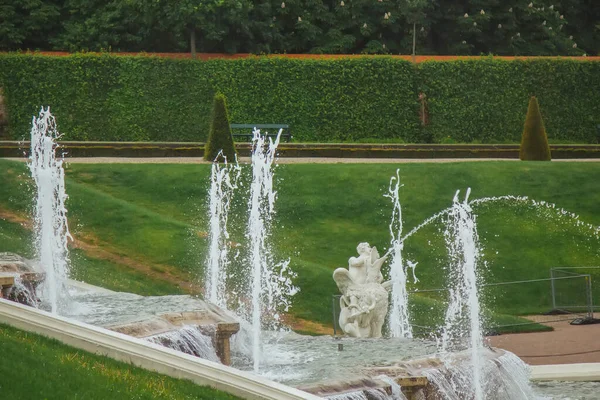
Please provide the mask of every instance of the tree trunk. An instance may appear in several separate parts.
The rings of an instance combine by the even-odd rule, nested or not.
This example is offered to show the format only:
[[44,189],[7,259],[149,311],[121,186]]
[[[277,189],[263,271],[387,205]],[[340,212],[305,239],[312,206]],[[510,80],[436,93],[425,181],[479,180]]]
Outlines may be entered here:
[[190,38],[190,45],[191,55],[192,59],[196,59],[196,35],[195,28],[193,28],[191,29]]
[[413,23],[413,37],[412,56],[412,62],[415,63],[416,59],[416,23]]
[[0,86],[0,140],[4,139],[8,141],[8,131],[7,127],[8,125],[7,108],[5,104],[3,88]]

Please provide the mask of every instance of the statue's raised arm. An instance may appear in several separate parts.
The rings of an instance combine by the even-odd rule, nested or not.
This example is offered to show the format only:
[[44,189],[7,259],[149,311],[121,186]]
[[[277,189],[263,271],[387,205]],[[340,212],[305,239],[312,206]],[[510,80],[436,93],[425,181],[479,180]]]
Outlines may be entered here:
[[377,249],[376,246],[373,246],[370,251],[371,264],[374,264],[380,257]]
[[381,258],[375,246],[371,248],[370,259],[370,264],[368,268],[367,273],[366,283],[379,283],[383,282],[383,276],[381,272],[381,268],[383,264],[387,259],[388,254],[387,253]]

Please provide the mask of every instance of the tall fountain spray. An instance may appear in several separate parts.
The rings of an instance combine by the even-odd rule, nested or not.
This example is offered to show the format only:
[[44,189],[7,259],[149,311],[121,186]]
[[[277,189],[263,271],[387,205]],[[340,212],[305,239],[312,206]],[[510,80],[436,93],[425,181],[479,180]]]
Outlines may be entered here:
[[[226,286],[227,270],[229,263],[228,251],[229,247],[229,234],[227,229],[229,212],[234,192],[237,187],[241,171],[236,159],[236,164],[227,163],[226,157],[223,165],[215,161],[212,165],[211,172],[211,183],[209,197],[209,219],[210,223],[209,238],[209,250],[207,259],[206,286],[206,299],[212,303],[222,308],[228,308],[228,303]],[[218,160],[221,153],[217,156]]]
[[67,197],[65,190],[63,160],[56,156],[57,145],[56,141],[60,136],[56,126],[56,122],[49,109],[42,108],[38,118],[33,117],[31,133],[31,152],[29,166],[31,174],[36,186],[35,225],[35,241],[37,254],[46,276],[44,281],[40,288],[40,297],[49,304],[52,313],[58,313],[64,305],[67,294],[66,285],[69,272],[69,263],[67,241],[71,238],[68,227],[66,213],[65,201]]
[[390,250],[392,257],[390,264],[390,280],[392,284],[391,295],[391,303],[388,323],[391,337],[413,338],[412,328],[409,318],[407,283],[407,269],[412,266],[414,280],[417,281],[414,275],[414,267],[417,265],[406,261],[405,263],[402,256],[403,244],[401,240],[403,226],[401,205],[399,199],[399,189],[402,185],[400,183],[399,170],[396,170],[396,176],[391,177],[388,192],[385,196],[391,200],[393,207],[391,220],[389,227],[391,238],[391,245]]
[[273,164],[275,160],[276,150],[280,139],[281,129],[274,143],[269,137],[268,146],[265,137],[261,136],[259,130],[255,130],[253,140],[252,165],[252,182],[250,188],[250,197],[249,206],[250,212],[247,233],[247,238],[250,244],[249,255],[249,261],[252,279],[251,294],[251,313],[250,320],[252,328],[252,350],[254,370],[258,372],[261,355],[261,332],[263,326],[271,328],[280,321],[280,311],[287,311],[290,305],[290,298],[297,290],[292,284],[293,273],[288,269],[289,261],[275,264],[268,240],[276,197],[276,192],[273,186]]
[[449,280],[450,299],[445,319],[445,325],[442,337],[442,352],[454,351],[465,347],[469,349],[471,361],[471,388],[464,388],[474,395],[475,400],[484,400],[483,381],[484,383],[483,335],[482,331],[478,287],[477,265],[480,253],[475,217],[468,202],[470,191],[469,187],[463,202],[459,201],[459,192],[457,191],[453,200],[453,205],[449,213],[449,221],[445,234],[450,259]]

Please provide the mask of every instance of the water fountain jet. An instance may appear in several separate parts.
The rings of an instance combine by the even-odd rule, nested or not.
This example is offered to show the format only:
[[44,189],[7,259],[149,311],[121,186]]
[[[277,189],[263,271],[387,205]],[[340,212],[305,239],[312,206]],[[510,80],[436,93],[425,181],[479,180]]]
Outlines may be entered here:
[[[482,359],[483,339],[479,301],[477,264],[480,255],[475,217],[467,201],[471,191],[469,187],[466,193],[464,201],[459,201],[459,190],[455,195],[452,208],[449,214],[449,221],[445,234],[450,260],[449,272],[450,300],[445,319],[445,325],[442,336],[442,352],[456,351],[457,346],[467,345],[471,352],[472,374],[472,390],[476,400],[483,400],[483,363]],[[467,343],[460,343],[466,339]]]
[[58,313],[65,305],[65,301],[67,296],[66,283],[69,273],[69,261],[67,243],[71,237],[67,222],[65,202],[67,198],[65,190],[63,162],[62,158],[56,156],[57,145],[56,141],[60,136],[56,126],[56,122],[49,109],[42,108],[38,117],[33,116],[31,134],[31,153],[29,161],[29,168],[36,186],[35,224],[35,239],[36,251],[45,274],[45,281],[40,285],[41,296],[49,305],[51,312]]
[[397,337],[412,338],[413,334],[410,319],[408,304],[408,293],[406,288],[407,280],[407,272],[408,268],[412,268],[414,284],[418,281],[415,275],[415,271],[416,263],[412,263],[402,258],[403,243],[401,239],[403,227],[402,214],[402,210],[399,198],[399,188],[401,187],[399,174],[399,170],[396,170],[396,176],[391,177],[387,195],[384,195],[391,200],[393,207],[391,221],[389,225],[391,240],[390,255],[391,253],[390,270],[391,292],[391,304],[389,314],[389,328],[390,336]]
[[268,145],[265,136],[261,136],[260,131],[255,129],[253,133],[252,152],[252,181],[250,186],[249,217],[247,232],[246,236],[250,244],[249,263],[251,270],[251,314],[249,319],[252,327],[252,354],[254,371],[258,373],[261,356],[261,334],[263,327],[272,329],[279,325],[280,319],[279,311],[287,311],[290,305],[289,297],[295,294],[297,290],[292,284],[293,275],[289,269],[289,261],[275,264],[268,240],[276,197],[276,192],[273,185],[274,172],[273,167],[282,130],[280,130],[274,142],[268,137]]
[[[208,209],[209,213],[209,244],[207,261],[206,286],[206,299],[219,307],[227,309],[229,300],[227,295],[226,286],[227,270],[229,263],[228,251],[229,247],[229,235],[227,227],[229,212],[234,193],[238,186],[241,170],[236,160],[235,164],[227,164],[227,158],[220,152],[211,167],[211,180]],[[222,158],[226,161],[223,165],[216,161]]]

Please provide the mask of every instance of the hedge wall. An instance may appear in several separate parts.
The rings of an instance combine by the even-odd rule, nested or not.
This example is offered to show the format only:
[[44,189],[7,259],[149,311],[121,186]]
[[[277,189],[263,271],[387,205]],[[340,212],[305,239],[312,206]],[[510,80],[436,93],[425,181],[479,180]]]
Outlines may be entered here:
[[[486,59],[471,61],[431,62],[414,65],[409,62],[389,57],[363,57],[348,59],[298,59],[258,57],[234,60],[219,59],[206,61],[82,54],[65,57],[13,54],[0,55],[0,86],[4,88],[9,117],[9,131],[12,138],[21,139],[28,135],[32,116],[44,105],[49,105],[66,140],[168,141],[204,141],[207,135],[213,94],[219,90],[227,96],[231,119],[235,123],[290,123],[295,141],[331,142],[345,141],[464,142],[519,142],[530,94],[538,97],[550,141],[595,143],[598,139],[595,126],[600,122],[600,62],[557,60],[506,61]],[[429,125],[424,128],[420,125],[418,94],[423,91],[428,97]]]
[[537,96],[549,140],[555,143],[598,143],[600,139],[597,134],[596,125],[600,123],[600,62],[575,61],[556,59],[546,59],[504,61],[483,58],[479,60],[444,62],[427,62],[419,65],[418,70],[419,89],[427,94],[430,120],[429,128],[433,134],[434,142],[457,143],[520,143],[530,96]]

